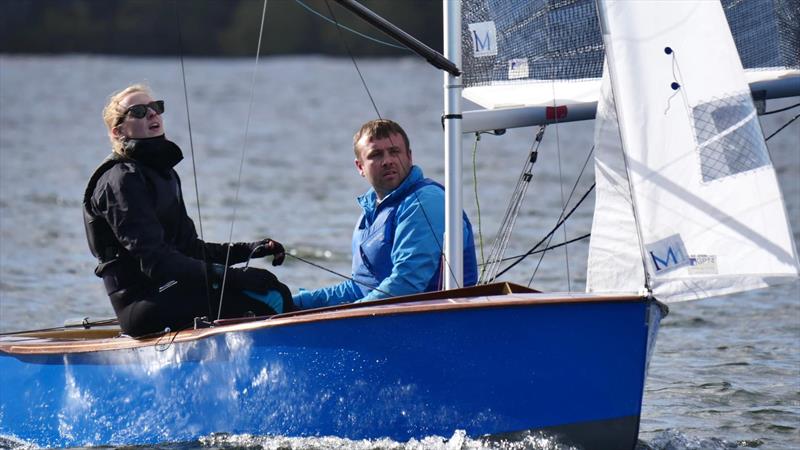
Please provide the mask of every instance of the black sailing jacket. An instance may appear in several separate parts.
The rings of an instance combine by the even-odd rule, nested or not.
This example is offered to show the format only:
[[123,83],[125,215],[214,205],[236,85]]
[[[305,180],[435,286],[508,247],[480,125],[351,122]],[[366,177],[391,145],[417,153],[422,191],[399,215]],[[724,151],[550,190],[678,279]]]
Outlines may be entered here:
[[[183,199],[179,177],[173,168],[182,158],[181,149],[163,137],[129,141],[129,158],[115,156],[100,166],[87,187],[84,203],[84,216],[90,248],[100,261],[94,273],[104,278],[108,293],[142,284],[158,287],[174,281],[204,285],[207,280],[205,272],[208,263],[225,264],[227,246],[223,244],[207,243],[198,238],[193,221],[188,217]],[[256,243],[236,243],[231,248],[229,264],[244,263]]]

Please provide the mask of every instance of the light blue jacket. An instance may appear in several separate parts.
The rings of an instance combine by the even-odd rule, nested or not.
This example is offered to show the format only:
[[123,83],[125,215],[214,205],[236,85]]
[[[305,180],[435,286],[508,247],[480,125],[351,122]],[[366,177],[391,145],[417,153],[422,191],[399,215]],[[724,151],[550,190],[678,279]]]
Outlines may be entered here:
[[[301,291],[292,298],[297,309],[304,309],[373,300],[386,297],[417,293],[435,289],[439,276],[441,263],[444,229],[444,191],[440,186],[424,178],[422,171],[418,166],[413,167],[404,181],[378,204],[375,192],[371,189],[357,200],[364,210],[353,231],[353,279],[341,283],[312,291]],[[464,285],[474,285],[477,280],[477,265],[472,230],[468,220],[464,214]]]

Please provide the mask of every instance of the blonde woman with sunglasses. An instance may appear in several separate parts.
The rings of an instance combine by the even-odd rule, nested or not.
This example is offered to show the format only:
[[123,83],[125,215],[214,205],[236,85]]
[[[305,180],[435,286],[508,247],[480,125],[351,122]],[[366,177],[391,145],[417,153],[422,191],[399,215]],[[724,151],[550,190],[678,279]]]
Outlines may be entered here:
[[[134,337],[191,327],[197,317],[207,320],[255,315],[262,316],[289,311],[292,306],[290,290],[269,271],[251,267],[246,269],[223,266],[245,262],[254,257],[273,256],[273,265],[280,265],[285,257],[284,248],[279,242],[269,239],[249,243],[219,244],[199,240],[193,221],[187,215],[178,175],[174,168],[183,158],[181,149],[165,137],[163,117],[165,106],[163,100],[154,100],[148,86],[135,84],[112,95],[103,111],[113,152],[95,171],[88,182],[83,201],[84,220],[90,249],[99,262],[94,272],[102,279],[123,332]],[[220,309],[220,296],[224,291],[224,299]]]

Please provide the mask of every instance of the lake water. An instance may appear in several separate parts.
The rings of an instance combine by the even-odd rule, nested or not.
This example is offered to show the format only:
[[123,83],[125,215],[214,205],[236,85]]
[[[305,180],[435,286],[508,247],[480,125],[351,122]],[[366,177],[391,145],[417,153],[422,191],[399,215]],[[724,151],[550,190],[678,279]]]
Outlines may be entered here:
[[[354,198],[369,187],[354,169],[351,137],[360,124],[377,116],[350,60],[321,57],[262,58],[252,90],[253,60],[191,59],[185,61],[190,122],[187,118],[179,60],[81,56],[23,57],[0,55],[0,331],[56,326],[71,317],[106,317],[114,315],[86,245],[80,206],[86,179],[110,150],[100,112],[109,93],[134,82],[147,82],[166,103],[165,126],[168,137],[182,146],[186,159],[178,166],[190,215],[198,224],[192,159],[195,163],[204,238],[209,241],[229,240],[239,165],[246,150],[233,231],[234,240],[253,240],[269,236],[282,242],[293,253],[341,273],[349,274],[351,229],[359,211]],[[791,449],[800,447],[800,282],[769,290],[674,305],[663,323],[644,396],[640,438],[642,449],[718,449],[741,448]],[[443,181],[441,74],[422,62],[411,59],[359,60],[359,66],[382,117],[395,119],[409,132],[414,160],[430,177]],[[562,187],[568,194],[592,146],[593,121],[548,127],[530,188],[507,255],[522,253],[553,227],[560,210]],[[536,129],[511,130],[503,137],[483,136],[478,145],[473,179],[473,137],[464,138],[465,207],[478,231],[478,212],[474,190],[476,178],[481,222],[487,252],[527,155]],[[466,439],[455,429],[452,435],[402,443],[386,441],[350,441],[334,438],[309,439],[214,435],[192,443],[164,444],[165,448],[398,449],[559,448],[559,443],[535,438],[501,445]],[[767,143],[780,179],[796,241],[800,242],[800,125],[797,121]],[[544,291],[585,288],[586,241],[547,254],[531,285]],[[336,276],[291,258],[274,272],[295,291],[340,281]],[[567,224],[568,239],[590,232],[592,195]],[[527,285],[537,261],[532,257],[507,274],[505,279]],[[767,135],[798,113],[794,110],[762,117],[762,126]],[[592,184],[591,163],[576,189],[578,197]],[[768,110],[800,102],[800,98],[769,102]],[[0,447],[18,446],[0,438]],[[194,151],[190,148],[189,121]]]

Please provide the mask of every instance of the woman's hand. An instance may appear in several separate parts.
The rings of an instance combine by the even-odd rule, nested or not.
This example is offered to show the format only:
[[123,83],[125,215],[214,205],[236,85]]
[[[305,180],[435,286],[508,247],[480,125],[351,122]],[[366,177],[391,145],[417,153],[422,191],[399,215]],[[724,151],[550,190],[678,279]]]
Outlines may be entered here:
[[254,243],[253,244],[251,256],[253,258],[261,258],[269,255],[273,255],[272,266],[278,266],[284,262],[285,256],[285,249],[281,243],[268,238]]

